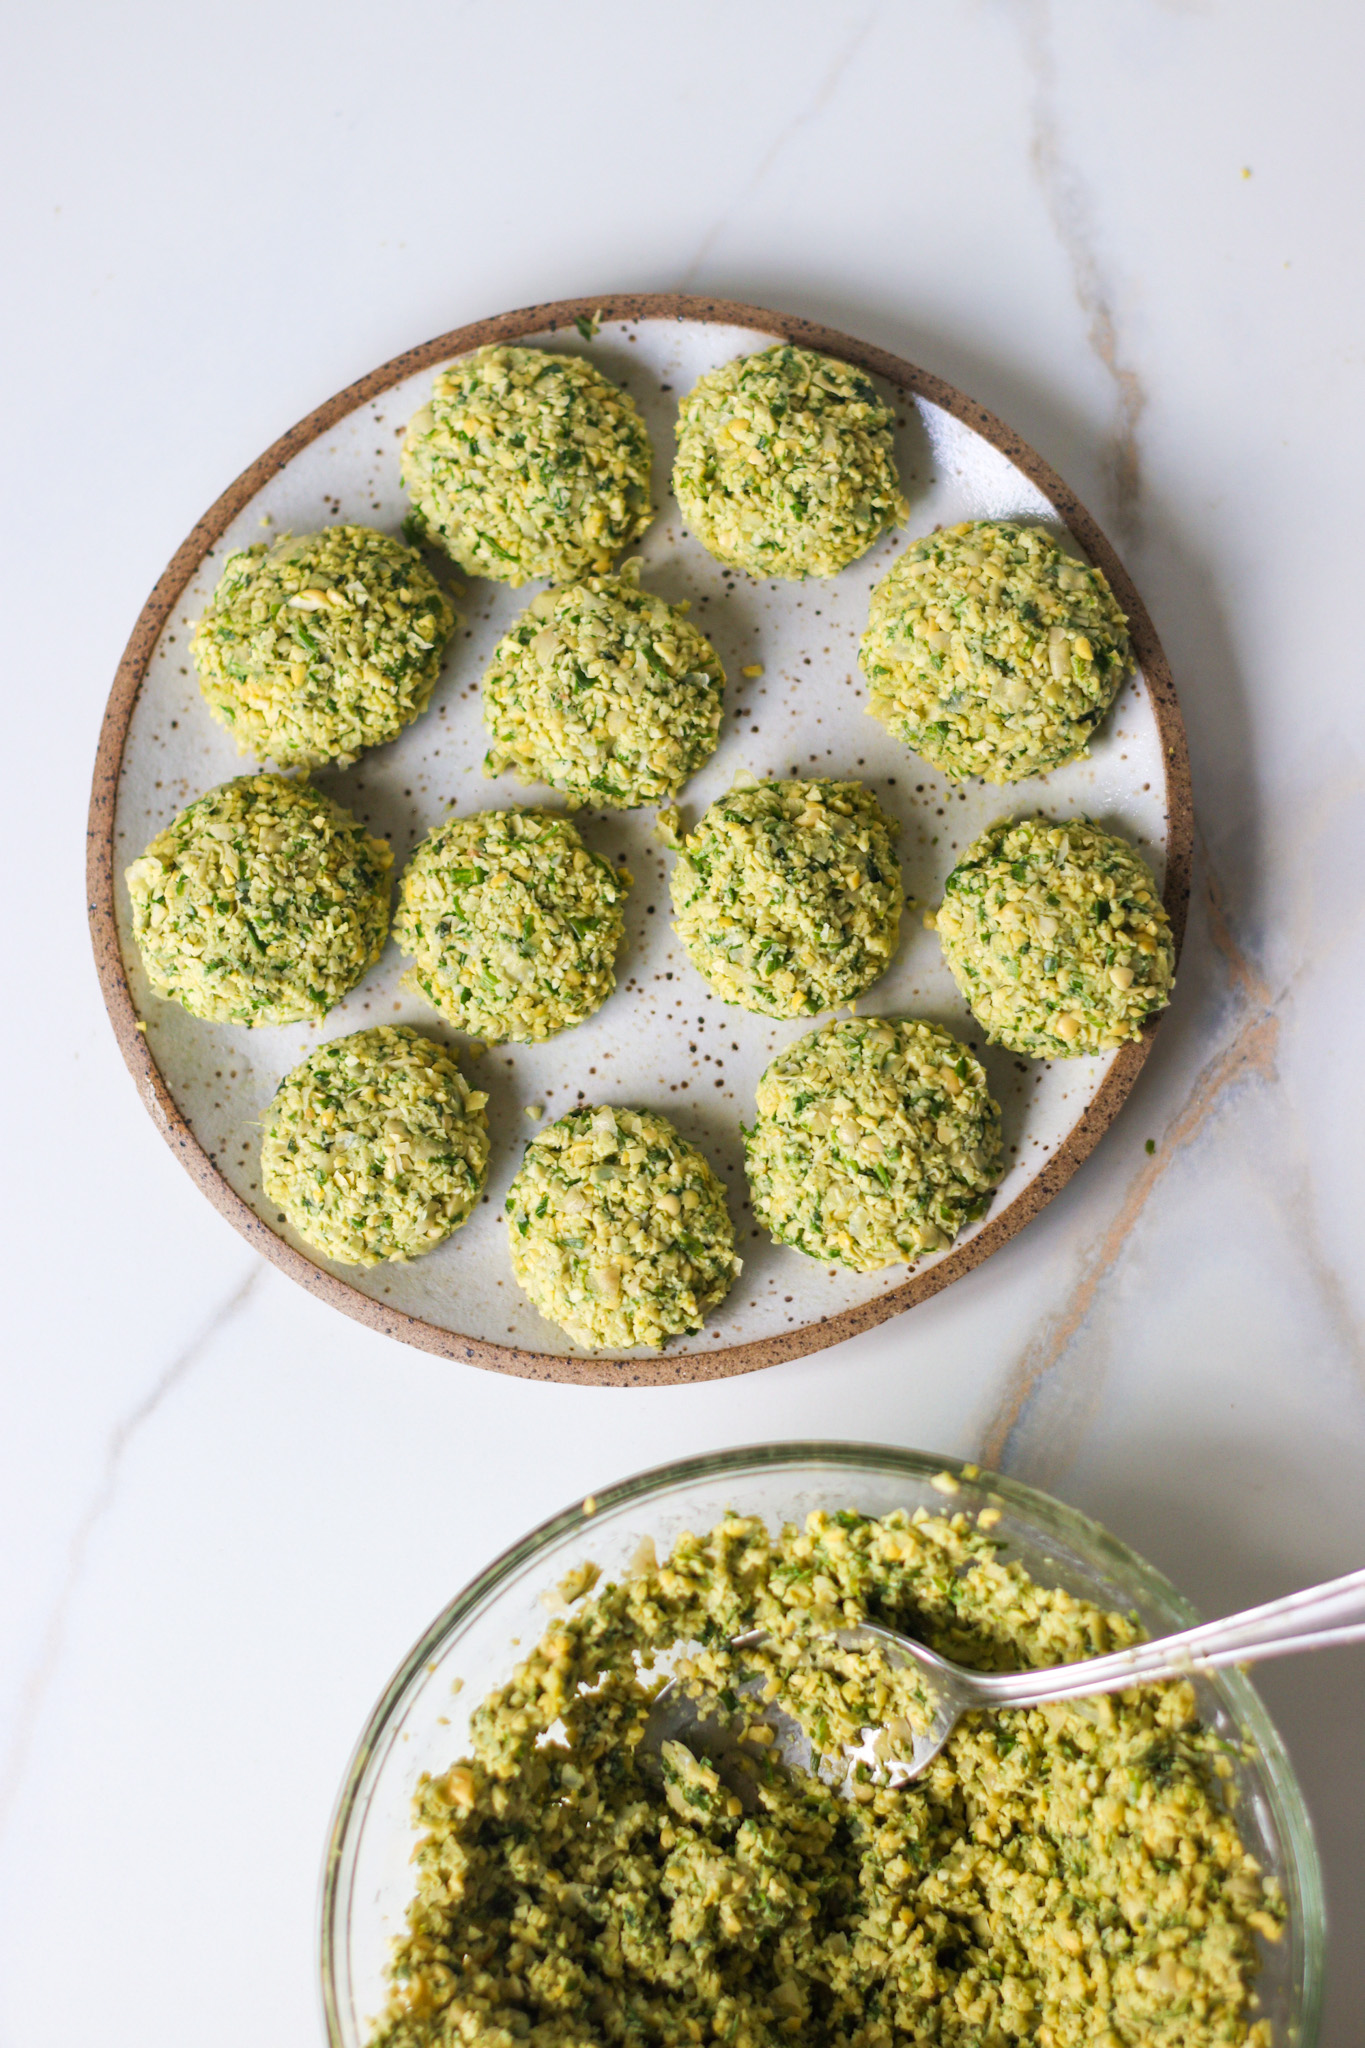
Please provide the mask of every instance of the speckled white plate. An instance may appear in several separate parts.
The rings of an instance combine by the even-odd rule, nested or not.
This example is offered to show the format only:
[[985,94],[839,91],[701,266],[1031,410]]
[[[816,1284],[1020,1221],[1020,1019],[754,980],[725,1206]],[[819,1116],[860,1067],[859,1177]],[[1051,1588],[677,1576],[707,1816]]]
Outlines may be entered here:
[[[529,309],[438,338],[340,393],[262,456],[214,506],[178,553],[142,612],[112,690],[97,762],[90,826],[90,904],[96,955],[114,1028],[151,1113],[204,1192],[266,1255],[323,1298],[375,1327],[436,1352],[520,1374],[632,1385],[739,1373],[824,1346],[883,1319],[960,1277],[1036,1215],[1107,1129],[1147,1053],[1151,1035],[1109,1057],[1038,1064],[984,1046],[922,922],[960,848],[1002,813],[1089,814],[1136,842],[1156,871],[1179,939],[1188,889],[1191,814],[1184,731],[1164,658],[1145,610],[1103,535],[1058,478],[1002,424],[938,380],[855,339],[762,309],[691,298],[604,299],[599,334],[585,342],[574,321],[599,309],[593,299]],[[484,1201],[467,1227],[418,1263],[360,1271],[324,1261],[293,1234],[259,1190],[259,1121],[282,1075],[322,1038],[400,1020],[449,1036],[440,1019],[398,985],[405,964],[391,945],[366,981],[319,1026],[258,1030],[205,1024],[151,994],[129,931],[123,869],[186,801],[249,767],[205,709],[188,655],[188,636],[230,551],[270,533],[350,520],[396,531],[406,511],[397,458],[403,425],[428,394],[433,368],[482,343],[514,340],[586,354],[635,396],[655,442],[658,516],[640,546],[646,584],[681,600],[717,646],[729,679],[721,747],[681,798],[688,822],[742,770],[862,777],[899,821],[908,907],[897,961],[859,1009],[936,1019],[975,1045],[1003,1110],[1009,1169],[988,1214],[948,1251],[864,1277],[770,1244],[750,1215],[739,1130],[766,1062],[814,1020],[780,1024],[722,1005],[688,962],[670,931],[665,854],[652,837],[655,812],[577,814],[586,840],[634,874],[616,994],[589,1023],[542,1046],[488,1049],[468,1069],[490,1096],[491,1168]],[[1084,761],[1010,789],[949,786],[866,715],[856,652],[872,587],[910,537],[966,517],[1021,516],[1055,526],[1104,569],[1130,619],[1140,663]],[[705,1151],[727,1184],[745,1270],[707,1329],[659,1354],[582,1354],[532,1308],[512,1277],[500,1210],[540,1104],[548,1121],[584,1099],[659,1109]],[[754,584],[727,573],[684,530],[668,488],[676,402],[706,368],[780,338],[819,348],[864,366],[898,405],[898,461],[910,522],[832,582]],[[481,678],[494,643],[535,592],[470,580],[458,631],[429,711],[397,741],[317,781],[393,843],[397,864],[447,812],[562,798],[482,775]]]

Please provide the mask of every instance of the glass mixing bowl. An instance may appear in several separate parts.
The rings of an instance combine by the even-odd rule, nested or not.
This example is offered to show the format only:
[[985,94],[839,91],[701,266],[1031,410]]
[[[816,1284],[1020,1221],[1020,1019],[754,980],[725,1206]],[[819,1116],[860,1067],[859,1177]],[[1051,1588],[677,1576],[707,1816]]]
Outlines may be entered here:
[[[638,1475],[552,1518],[490,1564],[438,1617],[398,1670],[375,1709],[352,1758],[337,1806],[323,1873],[320,1938],[324,2014],[330,2048],[362,2048],[385,2001],[384,1969],[413,1891],[411,1801],[420,1774],[442,1772],[467,1749],[469,1713],[543,1633],[549,1620],[541,1597],[586,1557],[609,1578],[627,1571],[644,1537],[652,1538],[661,1557],[683,1529],[707,1530],[730,1509],[762,1516],[773,1530],[816,1509],[883,1515],[894,1509],[1000,1509],[999,1535],[1034,1578],[1111,1609],[1135,1613],[1153,1636],[1190,1626],[1199,1616],[1161,1575],[1092,1520],[1017,1481],[923,1453],[875,1446],[817,1442],[761,1446],[682,1461]],[[1289,1918],[1286,1938],[1264,1948],[1258,1991],[1278,2048],[1313,2048],[1318,2032],[1324,1941],[1324,1909],[1320,1868],[1303,1797],[1276,1730],[1247,1678],[1234,1670],[1198,1682],[1204,1719],[1220,1733],[1250,1746],[1233,1779],[1243,1840],[1283,1885]],[[949,1501],[933,1480],[946,1472],[958,1485]]]

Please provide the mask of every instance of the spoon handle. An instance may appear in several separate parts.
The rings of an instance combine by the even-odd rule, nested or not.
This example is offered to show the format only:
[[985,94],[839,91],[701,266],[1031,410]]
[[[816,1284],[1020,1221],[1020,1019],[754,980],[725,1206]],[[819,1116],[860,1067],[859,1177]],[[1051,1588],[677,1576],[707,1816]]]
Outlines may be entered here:
[[973,1690],[981,1695],[983,1705],[1020,1707],[1120,1690],[1139,1683],[1182,1678],[1233,1664],[1258,1661],[1312,1649],[1365,1640],[1365,1569],[1225,1618],[1102,1657],[1050,1669],[1004,1674],[971,1674]]

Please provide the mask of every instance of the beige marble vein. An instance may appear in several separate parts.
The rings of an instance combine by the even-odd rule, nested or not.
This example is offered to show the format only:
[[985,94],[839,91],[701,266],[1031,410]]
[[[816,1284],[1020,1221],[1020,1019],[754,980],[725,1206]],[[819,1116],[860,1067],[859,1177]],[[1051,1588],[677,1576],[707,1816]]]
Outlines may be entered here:
[[[1048,1382],[1057,1396],[1048,1427],[1047,1472],[1029,1472],[1041,1484],[1054,1479],[1066,1466],[1099,1410],[1107,1372],[1102,1352],[1082,1350],[1077,1341],[1117,1278],[1139,1222],[1168,1172],[1244,1088],[1275,1083],[1285,1009],[1302,969],[1273,992],[1260,965],[1234,935],[1223,888],[1201,843],[1202,922],[1221,969],[1231,1011],[1222,1042],[1201,1065],[1149,1157],[1145,1157],[1112,1217],[1082,1251],[1076,1275],[1060,1305],[1043,1321],[1014,1366],[982,1436],[981,1461],[996,1468],[1009,1466],[1028,1410]],[[1281,1188],[1276,1208],[1281,1234],[1293,1245],[1326,1318],[1358,1377],[1365,1381],[1365,1340],[1341,1277],[1322,1244],[1314,1220],[1311,1159],[1296,1118],[1280,1090],[1274,1104],[1280,1128],[1280,1159],[1287,1154],[1294,1170],[1293,1186]]]
[[1107,466],[1112,499],[1109,513],[1128,541],[1137,541],[1141,533],[1139,424],[1148,400],[1144,385],[1125,356],[1119,334],[1112,286],[1101,263],[1093,207],[1080,169],[1067,153],[1062,140],[1050,0],[1019,0],[1018,8],[1025,55],[1033,86],[1030,161],[1052,226],[1071,269],[1076,297],[1088,321],[1088,344],[1113,383],[1116,417],[1108,439]]
[[[1209,934],[1221,958],[1235,1002],[1230,1038],[1204,1062],[1152,1154],[1144,1159],[1115,1214],[1081,1254],[1077,1275],[1063,1301],[1044,1321],[1009,1374],[1004,1392],[983,1436],[982,1459],[988,1466],[1001,1467],[1008,1461],[1012,1438],[1039,1387],[1063,1364],[1114,1273],[1140,1217],[1181,1151],[1195,1140],[1234,1090],[1252,1080],[1271,1077],[1280,1027],[1262,975],[1231,934],[1220,883],[1204,861],[1203,906]],[[1093,1386],[1090,1399],[1077,1403],[1088,1414],[1100,1390]]]

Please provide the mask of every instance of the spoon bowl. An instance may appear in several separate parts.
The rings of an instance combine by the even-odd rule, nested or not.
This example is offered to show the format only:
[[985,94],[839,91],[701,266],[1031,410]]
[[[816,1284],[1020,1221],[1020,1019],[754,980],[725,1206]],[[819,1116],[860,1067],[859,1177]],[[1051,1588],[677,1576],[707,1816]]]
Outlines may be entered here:
[[[818,1755],[800,1722],[768,1698],[766,1678],[741,1679],[733,1690],[749,1704],[731,1709],[689,1684],[673,1680],[656,1696],[640,1743],[642,1766],[661,1774],[668,1746],[676,1743],[713,1766],[728,1789],[748,1807],[757,1804],[757,1779],[773,1762],[814,1775],[855,1800],[877,1781],[897,1790],[920,1776],[941,1752],[964,1713],[982,1710],[1024,1709],[1060,1700],[1098,1695],[1324,1647],[1365,1640],[1365,1569],[1229,1617],[1079,1663],[1003,1674],[976,1672],[939,1656],[927,1645],[871,1622],[829,1630],[829,1638],[841,1651],[872,1651],[889,1670],[916,1673],[916,1716],[862,1729],[860,1743],[843,1747],[838,1757]],[[731,1648],[756,1647],[768,1639],[765,1630],[755,1630],[731,1639]]]

